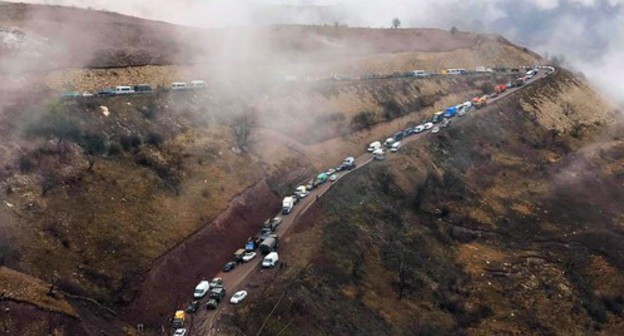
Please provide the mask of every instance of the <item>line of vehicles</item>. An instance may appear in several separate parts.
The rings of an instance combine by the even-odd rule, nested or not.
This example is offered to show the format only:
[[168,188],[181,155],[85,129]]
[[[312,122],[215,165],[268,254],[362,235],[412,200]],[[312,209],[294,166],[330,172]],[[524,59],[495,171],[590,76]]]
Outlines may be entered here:
[[523,86],[529,80],[536,76],[539,72],[539,68],[532,68],[526,72],[525,76],[517,78],[516,80],[503,84],[496,85],[493,93],[479,97],[475,97],[470,100],[454,106],[449,107],[442,111],[435,112],[431,119],[424,120],[421,124],[413,127],[407,127],[406,129],[398,131],[388,138],[383,142],[377,141],[373,142],[368,146],[367,151],[372,154],[374,160],[385,160],[386,149],[392,152],[398,152],[401,147],[401,140],[412,135],[421,133],[430,129],[433,134],[439,133],[441,129],[449,127],[452,123],[451,118],[458,116],[462,116],[469,112],[472,108],[478,109],[487,105],[488,99],[496,97],[510,88]]
[[[97,96],[101,97],[121,95],[153,93],[155,91],[175,91],[206,88],[208,84],[203,80],[193,80],[189,82],[174,82],[168,87],[159,86],[154,88],[148,84],[125,85],[103,88],[95,92],[85,91],[81,93],[76,91],[69,91],[61,94],[61,98],[70,98],[93,97]],[[511,72],[520,72],[521,68],[487,68],[483,66],[477,66],[474,71],[470,71],[463,68],[454,68],[444,69],[437,72],[428,72],[424,70],[415,70],[401,73],[397,72],[385,75],[375,74],[366,74],[354,77],[350,76],[340,75],[336,73],[332,73],[329,77],[320,79],[321,80],[359,80],[406,77],[421,78],[450,75],[460,75],[510,71]],[[284,82],[295,82],[299,80],[297,76],[288,75],[284,77]],[[307,78],[308,82],[313,79]]]
[[193,80],[190,82],[174,82],[168,87],[164,87],[160,86],[155,89],[148,84],[124,85],[103,88],[93,93],[89,91],[80,92],[72,91],[65,92],[61,94],[61,98],[70,98],[91,97],[98,96],[102,97],[119,95],[140,94],[145,94],[154,92],[155,90],[162,91],[172,90],[177,91],[193,89],[202,89],[207,87],[205,80]]
[[[282,222],[282,217],[291,213],[297,203],[308,196],[312,190],[329,181],[333,182],[337,180],[341,171],[348,171],[357,167],[354,157],[348,156],[340,165],[323,172],[306,182],[296,187],[294,193],[283,198],[281,215],[268,219],[263,223],[260,231],[254,236],[249,238],[243,247],[234,252],[233,259],[225,264],[223,268],[223,272],[229,272],[235,269],[239,264],[249,262],[256,258],[259,252],[264,256],[261,264],[262,268],[272,268],[279,264],[279,256],[277,251],[279,244],[277,229]],[[474,98],[457,105],[449,107],[442,111],[435,112],[432,118],[424,120],[421,124],[398,131],[383,142],[375,141],[368,146],[367,152],[371,153],[374,160],[384,160],[387,149],[393,152],[398,152],[401,147],[401,140],[412,135],[421,133],[429,130],[433,133],[437,133],[442,129],[450,126],[455,116],[463,116],[473,108],[477,109],[487,105],[488,99],[495,97],[509,88],[521,86],[538,74],[539,69],[532,67],[525,75],[509,83],[496,85],[494,93]],[[185,327],[186,314],[195,313],[201,305],[201,300],[207,296],[206,309],[216,309],[226,296],[226,290],[222,278],[215,278],[211,281],[203,280],[195,287],[192,300],[185,310],[179,310],[175,312],[172,325],[174,329],[174,336],[187,336],[187,331]],[[247,290],[240,290],[230,297],[230,303],[237,304],[245,300],[248,295]]]

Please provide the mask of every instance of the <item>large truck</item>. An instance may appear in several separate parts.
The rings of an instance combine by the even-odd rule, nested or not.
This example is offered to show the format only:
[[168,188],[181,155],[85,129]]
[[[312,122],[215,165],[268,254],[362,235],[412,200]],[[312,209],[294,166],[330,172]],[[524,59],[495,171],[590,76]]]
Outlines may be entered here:
[[263,255],[266,255],[274,251],[278,248],[278,239],[277,235],[271,235],[263,241],[260,245],[260,250]]
[[282,214],[285,215],[289,214],[292,210],[294,206],[294,200],[292,196],[288,196],[283,199],[283,201]]
[[444,113],[443,111],[439,111],[435,113],[432,119],[432,123],[436,124],[437,123],[441,122],[444,118]]

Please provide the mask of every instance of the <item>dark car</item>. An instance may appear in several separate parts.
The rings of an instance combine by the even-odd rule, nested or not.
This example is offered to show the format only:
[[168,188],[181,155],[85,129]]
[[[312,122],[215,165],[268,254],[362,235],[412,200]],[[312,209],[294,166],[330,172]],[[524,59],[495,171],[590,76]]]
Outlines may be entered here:
[[186,310],[187,313],[195,313],[199,307],[200,303],[201,302],[197,300],[195,301],[190,302]]
[[147,93],[152,92],[152,89],[150,85],[146,84],[140,84],[134,86],[134,91],[137,93]]
[[114,90],[110,88],[103,88],[105,89],[98,90],[97,93],[98,96],[113,96],[116,94]]
[[391,137],[396,140],[394,141],[399,141],[405,137],[405,135],[403,131],[400,131],[396,133]]
[[223,269],[224,272],[229,272],[233,270],[236,267],[237,263],[233,261],[226,263]]
[[218,305],[218,301],[214,299],[210,299],[207,303],[206,305],[207,309],[217,309]]

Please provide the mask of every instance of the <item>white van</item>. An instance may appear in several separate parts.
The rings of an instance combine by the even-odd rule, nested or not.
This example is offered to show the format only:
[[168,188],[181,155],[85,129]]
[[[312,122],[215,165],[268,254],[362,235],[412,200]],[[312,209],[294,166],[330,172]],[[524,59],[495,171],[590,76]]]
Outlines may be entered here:
[[208,292],[210,288],[210,282],[206,280],[202,280],[196,287],[194,293],[194,298],[199,299],[204,297]]
[[371,143],[368,148],[367,151],[371,153],[378,149],[380,149],[382,147],[381,142],[377,141]]
[[426,71],[422,70],[414,70],[412,73],[413,76],[416,77],[427,77],[428,75],[428,73]]
[[397,152],[401,147],[401,142],[399,141],[395,142],[394,142],[391,147],[391,152]]
[[133,88],[130,86],[116,86],[115,89],[115,94],[119,95],[122,94],[131,94],[135,92]]
[[182,90],[187,88],[188,86],[186,82],[174,82],[173,84],[172,82],[171,89],[174,90]]
[[289,214],[292,210],[294,206],[294,201],[293,197],[289,196],[283,199],[283,201],[282,214],[285,215]]
[[279,259],[278,253],[276,252],[270,252],[269,254],[265,256],[262,262],[262,267],[266,268],[270,268],[275,266],[277,263]]
[[393,138],[389,138],[384,142],[384,146],[387,148],[391,148],[391,146],[397,141]]
[[464,73],[467,71],[464,69],[459,68],[461,69],[447,69],[446,73],[450,75],[459,75]]
[[206,85],[205,81],[201,80],[194,80],[190,82],[191,89],[192,88],[205,88],[206,86]]
[[384,160],[385,158],[385,149],[381,148],[377,149],[372,153],[375,160]]

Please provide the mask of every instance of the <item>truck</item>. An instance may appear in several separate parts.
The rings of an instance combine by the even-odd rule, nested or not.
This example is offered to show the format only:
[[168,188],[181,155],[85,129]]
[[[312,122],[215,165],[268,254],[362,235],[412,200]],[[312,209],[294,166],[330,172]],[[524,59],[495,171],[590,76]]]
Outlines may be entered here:
[[283,201],[282,214],[285,215],[289,214],[292,210],[294,206],[294,200],[292,196],[288,196],[283,199]]
[[309,192],[306,187],[307,186],[301,185],[296,188],[295,193],[296,196],[301,199],[306,197],[307,195],[308,197]]
[[520,87],[526,84],[526,77],[519,77],[521,78],[517,78],[513,83],[514,87]]
[[378,149],[379,149],[383,146],[382,145],[380,141],[376,141],[372,143],[371,143],[368,148],[367,151],[371,153]]
[[218,302],[222,301],[226,294],[226,289],[223,287],[216,287],[211,289],[209,294],[209,298],[212,299],[216,300]]
[[265,221],[263,225],[264,228],[269,228],[273,233],[281,223],[282,222],[282,218],[280,217],[273,217],[275,218],[270,218]]
[[270,252],[269,254],[265,256],[262,263],[262,267],[265,268],[269,268],[274,267],[277,263],[279,259],[278,253],[276,252]]
[[434,115],[431,122],[435,124],[441,122],[443,120],[444,116],[444,112],[443,111],[439,111],[434,114]]
[[242,258],[247,251],[245,250],[247,249],[238,249],[234,254],[234,261],[240,263],[242,262]]
[[181,310],[179,310],[175,312],[172,322],[172,326],[174,329],[183,328],[184,326],[186,314],[185,311]]
[[444,114],[444,117],[447,118],[451,118],[457,114],[457,108],[458,107],[455,106],[447,108]]
[[278,237],[275,235],[271,235],[263,241],[260,245],[260,250],[263,255],[266,255],[276,250],[278,246]]
[[499,94],[505,92],[507,89],[507,85],[505,84],[495,85],[495,92]]
[[385,158],[385,149],[381,148],[379,148],[372,153],[375,160],[384,160]]
[[343,165],[345,169],[350,170],[354,169],[356,167],[355,158],[351,156],[345,158],[342,165]]
[[473,105],[478,109],[487,105],[488,96],[486,95],[481,96],[483,97],[478,98],[474,104]]

